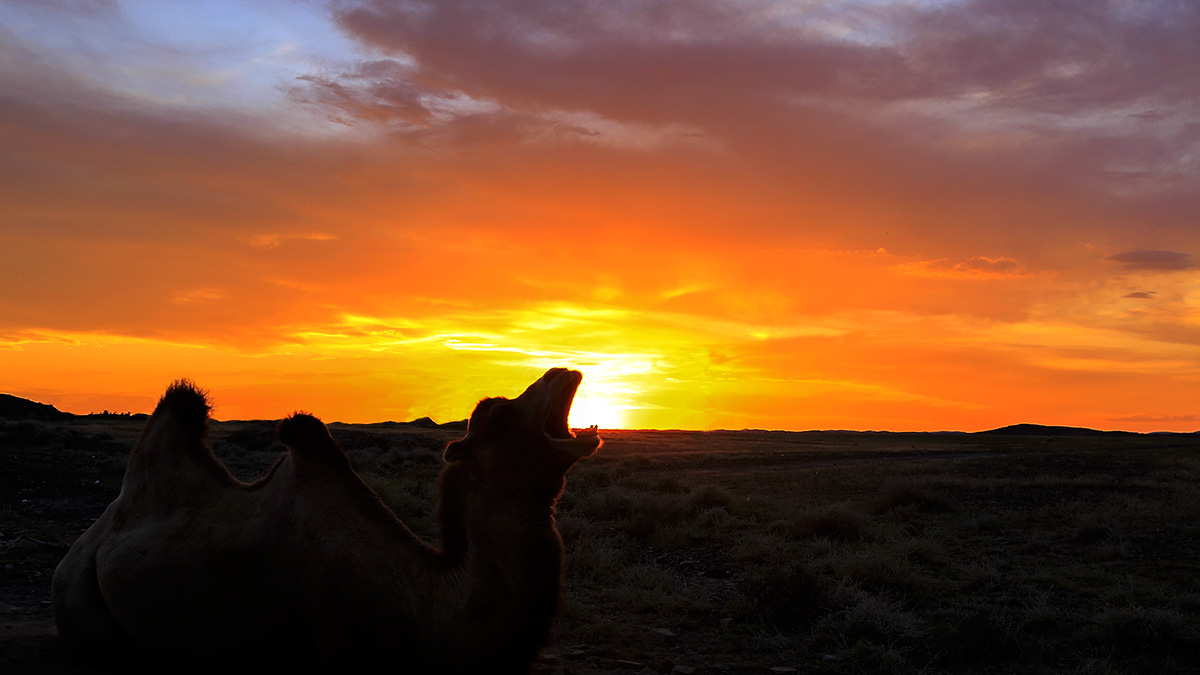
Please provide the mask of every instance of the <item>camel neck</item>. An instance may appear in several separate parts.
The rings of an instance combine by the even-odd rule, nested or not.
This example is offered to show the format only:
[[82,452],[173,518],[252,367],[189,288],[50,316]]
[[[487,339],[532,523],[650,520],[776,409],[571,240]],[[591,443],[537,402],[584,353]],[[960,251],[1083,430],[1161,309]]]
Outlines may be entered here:
[[502,487],[482,476],[476,471],[469,468],[464,472],[470,485],[470,496],[485,504],[494,511],[510,514],[514,517],[527,520],[532,523],[545,521],[552,526],[561,485],[553,492],[542,490],[540,494],[536,489],[522,491],[509,487]]
[[561,544],[554,526],[554,517],[557,494],[538,496],[530,494],[521,495],[498,487],[467,466],[447,467],[441,478],[439,513],[444,557],[451,566],[467,564],[472,560],[492,560],[512,554],[521,555],[520,549],[548,541],[561,549]]
[[[439,514],[442,531],[440,590],[426,607],[430,613],[419,624],[430,629],[429,637],[436,635],[456,636],[444,647],[461,658],[457,671],[470,672],[475,662],[482,668],[496,660],[527,664],[547,640],[550,623],[558,602],[562,545],[553,523],[553,499],[532,501],[499,489],[471,473],[465,465],[448,465],[441,476]],[[463,632],[464,625],[472,627],[468,633]]]

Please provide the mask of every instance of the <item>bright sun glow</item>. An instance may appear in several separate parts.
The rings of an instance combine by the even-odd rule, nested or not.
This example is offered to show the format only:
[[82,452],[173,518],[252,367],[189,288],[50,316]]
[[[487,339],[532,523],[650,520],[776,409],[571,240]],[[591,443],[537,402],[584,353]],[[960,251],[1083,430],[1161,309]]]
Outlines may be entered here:
[[617,429],[624,428],[624,410],[604,399],[587,397],[577,397],[574,401],[569,417],[569,427],[574,428],[582,428],[595,425],[602,429]]

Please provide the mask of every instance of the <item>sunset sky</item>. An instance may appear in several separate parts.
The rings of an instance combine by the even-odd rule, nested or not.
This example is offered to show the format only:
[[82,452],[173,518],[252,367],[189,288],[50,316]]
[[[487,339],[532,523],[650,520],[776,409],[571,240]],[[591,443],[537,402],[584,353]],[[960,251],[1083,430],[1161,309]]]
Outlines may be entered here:
[[1022,422],[1143,431],[1200,429],[1200,4],[1191,0],[607,0],[311,1],[0,0],[0,390],[76,412],[149,410],[171,379],[189,377],[212,393],[217,419],[277,418],[298,409],[343,422],[464,418],[483,395],[516,395],[549,366],[577,366],[585,375],[573,424],[648,428],[978,430]]

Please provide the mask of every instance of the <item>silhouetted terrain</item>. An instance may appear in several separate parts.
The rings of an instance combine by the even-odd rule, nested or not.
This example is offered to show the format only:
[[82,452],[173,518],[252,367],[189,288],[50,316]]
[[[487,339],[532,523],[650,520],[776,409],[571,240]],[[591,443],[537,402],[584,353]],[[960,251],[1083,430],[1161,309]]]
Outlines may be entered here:
[[[557,518],[566,546],[565,598],[554,639],[536,669],[543,673],[671,672],[678,673],[847,673],[1160,673],[1200,673],[1200,437],[1194,434],[1115,434],[1023,425],[979,434],[722,431],[609,431],[602,451],[573,470]],[[118,493],[126,457],[145,420],[112,415],[0,420],[0,673],[98,673],[72,662],[59,649],[49,606],[50,574],[69,545]],[[461,435],[462,426],[418,422],[330,426],[356,468],[411,528],[428,539],[434,538],[434,484],[445,442]],[[259,476],[282,448],[273,442],[273,421],[214,422],[210,433],[215,452],[244,481]]]
[[1058,426],[1049,426],[1033,424],[1016,424],[978,433],[989,435],[1032,436],[1093,436],[1116,435],[1137,435],[1124,431],[1101,431],[1087,428]]
[[51,405],[39,403],[8,394],[0,393],[0,418],[15,419],[33,419],[46,420],[63,419],[71,417],[68,413],[64,413]]

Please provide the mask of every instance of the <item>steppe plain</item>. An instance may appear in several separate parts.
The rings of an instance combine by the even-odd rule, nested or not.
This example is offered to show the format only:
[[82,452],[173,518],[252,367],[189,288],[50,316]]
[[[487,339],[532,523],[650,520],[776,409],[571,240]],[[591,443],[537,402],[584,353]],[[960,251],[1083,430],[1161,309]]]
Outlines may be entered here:
[[[955,434],[735,431],[605,431],[605,447],[571,471],[557,514],[566,549],[563,602],[552,640],[534,670],[545,674],[644,673],[1200,673],[1200,434],[1105,434],[1072,429],[1017,427],[994,433]],[[101,414],[33,419],[0,418],[0,673],[95,673],[60,649],[49,605],[51,574],[68,547],[118,493],[126,457],[146,421],[142,416]],[[435,481],[445,443],[463,434],[463,425],[422,422],[329,426],[360,474],[413,530],[430,542],[435,539]],[[209,434],[215,452],[242,481],[259,477],[283,448],[273,441],[274,421],[229,421],[213,423]]]

